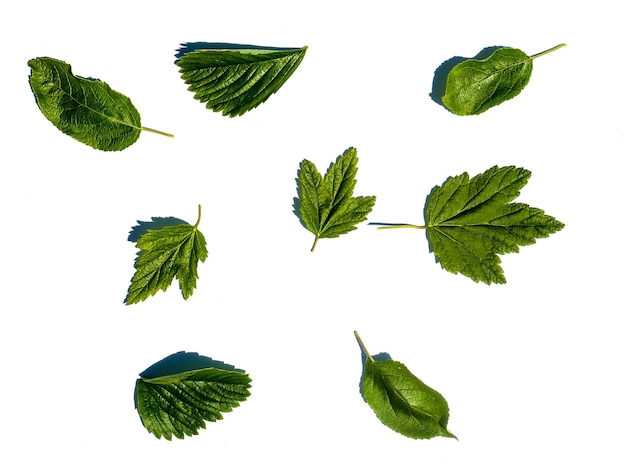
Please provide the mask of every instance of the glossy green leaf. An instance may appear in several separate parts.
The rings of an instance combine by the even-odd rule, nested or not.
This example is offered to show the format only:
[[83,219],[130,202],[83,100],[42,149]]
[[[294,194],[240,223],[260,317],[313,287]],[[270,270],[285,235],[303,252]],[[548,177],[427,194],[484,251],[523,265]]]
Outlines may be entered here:
[[135,262],[135,273],[131,280],[125,302],[128,305],[140,302],[155,294],[160,290],[165,291],[171,284],[174,278],[178,280],[182,295],[185,300],[191,296],[196,286],[198,261],[204,262],[208,256],[205,238],[198,228],[201,216],[199,205],[198,221],[193,226],[187,223],[165,226],[155,230],[150,229],[137,240],[136,247],[140,250]]
[[198,429],[205,429],[205,421],[213,422],[223,419],[223,413],[230,412],[250,396],[250,377],[245,372],[235,369],[229,370],[211,367],[155,377],[139,377],[136,382],[135,393],[137,410],[146,429],[158,438],[165,437],[168,441],[174,436],[180,439],[198,434]]
[[405,436],[416,439],[427,439],[439,436],[457,438],[447,430],[449,417],[449,409],[445,398],[438,392],[431,388],[411,373],[405,365],[395,360],[376,360],[369,354],[356,330],[355,335],[364,356],[365,360],[361,382],[361,392],[365,400],[373,410],[380,421],[393,430]]
[[106,83],[96,79],[79,77],[73,74],[70,65],[62,61],[45,56],[27,61],[31,71],[29,79],[31,88],[40,109],[44,116],[60,130],[75,139],[96,149],[107,151],[123,150],[134,143],[139,137],[142,130],[153,132],[171,137],[172,135],[141,126],[140,115],[129,98],[114,90]]
[[323,178],[313,163],[305,159],[301,162],[297,177],[297,191],[298,197],[294,199],[294,212],[301,222],[303,226],[315,235],[315,239],[311,251],[315,249],[318,239],[323,238],[334,238],[346,233],[355,229],[357,224],[366,220],[375,203],[376,197],[370,196],[352,197],[356,182],[357,165],[358,161],[356,148],[349,148],[331,164]]
[[281,88],[303,60],[307,47],[294,49],[262,48],[236,49],[200,49],[185,53],[176,62],[180,70],[181,76],[196,99],[205,104],[207,108],[231,117],[242,115],[264,102]]
[[425,209],[425,225],[375,223],[380,229],[395,228],[410,228],[425,229],[431,250],[443,268],[455,274],[460,273],[478,282],[504,284],[506,280],[500,262],[499,254],[518,252],[520,246],[534,244],[537,238],[545,238],[563,228],[564,224],[538,209],[522,203],[510,203],[516,198],[531,176],[531,171],[511,166],[500,168],[496,166],[472,178],[466,173],[448,179],[440,186],[435,186],[427,199]]
[[533,60],[566,45],[562,44],[543,52],[529,57],[522,50],[506,47],[497,48],[489,57],[482,59],[468,59],[461,62],[452,68],[447,77],[445,94],[442,98],[443,104],[452,112],[459,115],[476,115],[517,96],[529,82],[533,68]]

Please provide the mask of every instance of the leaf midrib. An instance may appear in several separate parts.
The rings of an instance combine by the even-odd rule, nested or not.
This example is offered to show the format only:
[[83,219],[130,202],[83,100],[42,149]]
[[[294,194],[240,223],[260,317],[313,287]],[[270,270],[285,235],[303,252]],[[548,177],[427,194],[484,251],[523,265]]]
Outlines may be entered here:
[[[83,103],[73,96],[72,94],[65,91],[60,84],[57,84],[58,87],[64,95],[68,96],[68,97],[81,106],[84,107],[95,114],[99,115],[107,119],[112,122],[114,122],[140,131],[143,129],[130,123],[125,122],[111,116],[105,114],[100,111],[94,109],[86,104]],[[78,76],[76,80],[81,80]]]

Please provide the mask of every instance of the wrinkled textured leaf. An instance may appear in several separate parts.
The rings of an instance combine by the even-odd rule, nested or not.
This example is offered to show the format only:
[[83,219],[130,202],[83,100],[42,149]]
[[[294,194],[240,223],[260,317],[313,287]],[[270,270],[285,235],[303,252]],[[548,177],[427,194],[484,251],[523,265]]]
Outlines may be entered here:
[[305,159],[301,162],[297,178],[297,189],[298,197],[294,199],[294,212],[304,226],[316,236],[311,252],[315,249],[318,238],[334,238],[346,233],[355,229],[357,224],[366,220],[367,216],[374,206],[376,198],[372,196],[352,197],[356,182],[357,165],[358,161],[356,148],[349,148],[331,164],[323,178],[313,163]]
[[158,438],[164,437],[169,440],[174,436],[182,440],[186,436],[197,435],[200,428],[205,429],[205,421],[213,422],[223,419],[222,413],[230,412],[249,397],[250,377],[242,371],[213,368],[206,368],[153,378],[141,377],[137,379],[135,391],[137,410],[146,429]]
[[131,281],[125,301],[127,305],[140,302],[155,294],[160,290],[165,291],[171,284],[174,278],[178,280],[182,295],[185,300],[191,296],[196,286],[196,281],[199,277],[197,271],[198,261],[204,262],[208,256],[205,238],[198,228],[200,217],[200,212],[197,223],[193,226],[187,223],[168,226],[155,230],[149,230],[138,239],[136,247],[140,250],[135,262],[135,273]]
[[194,93],[195,98],[206,105],[210,109],[217,112],[221,111],[223,115],[232,117],[241,115],[263,103],[285,83],[303,60],[307,47],[293,49],[262,48],[240,49],[201,49],[186,53],[175,62],[179,66],[182,79],[189,85],[188,90]]
[[429,387],[416,377],[400,362],[393,360],[375,360],[367,351],[357,332],[354,332],[363,353],[365,360],[361,382],[361,392],[365,400],[373,410],[381,422],[395,431],[405,436],[416,439],[427,439],[439,436],[455,438],[447,429],[449,417],[449,410],[447,402],[440,393]]
[[534,244],[537,238],[546,238],[565,226],[553,217],[545,214],[543,210],[531,207],[522,203],[511,203],[520,193],[521,188],[525,186],[531,175],[531,171],[511,166],[501,168],[494,166],[485,172],[470,179],[467,173],[447,179],[442,186],[435,186],[427,199],[425,210],[425,226],[405,224],[374,224],[386,226],[380,228],[401,228],[405,227],[425,229],[431,250],[443,268],[455,274],[460,273],[478,282],[502,284],[506,282],[498,254],[518,252],[520,246]]
[[454,66],[448,75],[446,82],[446,91],[442,99],[443,104],[452,112],[459,115],[476,115],[517,96],[529,82],[533,68],[533,59],[564,46],[562,44],[549,50],[533,56],[529,56],[519,49],[504,47],[498,48],[488,57],[484,59],[467,59]]
[[123,150],[137,141],[142,130],[155,132],[172,137],[155,130],[142,127],[139,114],[129,98],[113,90],[106,83],[96,79],[79,77],[74,75],[69,64],[53,58],[42,57],[29,60],[28,64],[31,69],[29,80],[31,88],[41,111],[59,130],[79,141],[96,149],[107,151]]

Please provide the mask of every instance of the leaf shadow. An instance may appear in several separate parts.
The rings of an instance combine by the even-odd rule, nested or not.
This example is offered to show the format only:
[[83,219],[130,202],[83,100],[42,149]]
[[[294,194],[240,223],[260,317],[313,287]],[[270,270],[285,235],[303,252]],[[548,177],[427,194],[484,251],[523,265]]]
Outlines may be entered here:
[[137,225],[132,227],[128,237],[128,241],[135,243],[149,230],[158,230],[168,226],[174,226],[183,224],[187,224],[189,223],[179,218],[171,217],[152,217],[152,221],[137,221]]
[[274,47],[244,44],[216,42],[187,42],[185,43],[181,43],[180,47],[175,55],[177,60],[189,53],[199,50],[213,49],[228,50],[277,50],[275,51],[296,49],[298,48],[282,47]]
[[432,89],[430,96],[434,102],[447,109],[442,101],[442,97],[445,95],[447,79],[449,74],[453,67],[466,60],[481,60],[486,58],[492,54],[496,50],[504,46],[490,46],[483,49],[473,57],[467,57],[455,56],[445,61],[438,67],[434,73],[432,85]]

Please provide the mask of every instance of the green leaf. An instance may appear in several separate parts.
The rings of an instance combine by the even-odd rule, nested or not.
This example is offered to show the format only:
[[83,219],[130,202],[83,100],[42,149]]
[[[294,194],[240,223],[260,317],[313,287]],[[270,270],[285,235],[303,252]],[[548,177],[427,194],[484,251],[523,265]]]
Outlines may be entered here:
[[70,65],[62,61],[45,56],[27,61],[31,71],[29,79],[31,88],[41,112],[61,131],[79,141],[96,149],[107,151],[115,151],[125,149],[137,140],[142,130],[149,131],[170,137],[174,136],[141,126],[140,115],[129,98],[113,90],[105,83],[97,79],[85,78],[73,75]]
[[209,367],[154,377],[141,376],[137,379],[135,388],[136,408],[146,429],[158,438],[165,437],[168,441],[174,436],[182,440],[186,436],[197,435],[200,428],[205,429],[205,421],[213,422],[223,419],[223,413],[230,412],[248,398],[251,379],[245,372],[234,369]]
[[425,384],[410,372],[406,366],[396,360],[376,360],[369,354],[357,332],[354,332],[365,359],[361,383],[361,392],[365,400],[373,410],[381,422],[395,431],[405,436],[416,439],[427,439],[439,436],[457,438],[446,429],[449,418],[449,409],[445,398],[439,393]]
[[447,77],[445,94],[442,98],[442,102],[449,110],[458,115],[474,115],[479,114],[518,95],[529,82],[533,67],[533,60],[566,45],[562,44],[543,52],[532,56],[527,55],[519,49],[504,47],[497,48],[490,56],[484,59],[468,59],[461,62],[452,68]]
[[165,291],[171,284],[175,276],[178,280],[182,295],[185,300],[193,294],[198,276],[197,269],[198,261],[204,262],[208,255],[205,238],[198,229],[201,217],[201,207],[198,206],[198,220],[194,226],[187,223],[168,225],[158,229],[149,229],[137,239],[136,247],[140,250],[135,262],[135,273],[131,281],[125,301],[128,305],[140,302],[155,294],[160,290]]
[[357,165],[358,161],[356,148],[349,148],[330,165],[324,177],[318,172],[315,165],[306,159],[301,162],[297,177],[297,191],[298,197],[294,199],[294,213],[300,220],[304,227],[314,234],[315,238],[311,251],[315,249],[318,239],[323,238],[334,238],[346,233],[355,229],[357,224],[365,220],[375,204],[376,196],[352,197],[356,181]]
[[485,172],[470,179],[467,173],[447,179],[442,186],[435,186],[426,201],[424,226],[405,224],[371,224],[384,226],[379,229],[396,228],[410,228],[425,229],[431,250],[443,268],[455,274],[460,273],[478,282],[504,284],[506,280],[500,264],[499,254],[518,252],[520,246],[534,244],[537,238],[546,238],[565,226],[553,217],[545,214],[543,210],[531,207],[522,203],[511,203],[520,193],[521,188],[525,186],[531,175],[531,171],[511,166],[501,168],[494,166]]
[[261,48],[250,46],[250,48],[240,49],[229,48],[193,50],[182,55],[176,62],[180,69],[181,76],[196,99],[205,104],[207,108],[231,117],[239,116],[263,103],[285,83],[303,60],[307,47],[293,49]]

